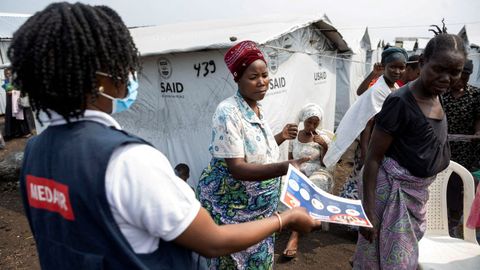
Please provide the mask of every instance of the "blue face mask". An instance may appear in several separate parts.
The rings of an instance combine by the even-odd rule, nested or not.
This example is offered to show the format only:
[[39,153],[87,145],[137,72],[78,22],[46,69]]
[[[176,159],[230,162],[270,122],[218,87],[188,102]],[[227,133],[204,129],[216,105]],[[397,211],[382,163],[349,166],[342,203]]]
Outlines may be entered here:
[[[138,92],[137,90],[139,85],[137,81],[137,79],[136,81],[131,73],[128,77],[128,81],[127,86],[128,93],[126,97],[121,99],[119,98],[115,98],[107,94],[101,92],[100,95],[101,95],[111,100],[112,100],[112,110],[111,114],[113,114],[125,111],[131,107],[131,106],[135,101],[137,97]],[[97,71],[98,74],[103,75],[98,72]]]

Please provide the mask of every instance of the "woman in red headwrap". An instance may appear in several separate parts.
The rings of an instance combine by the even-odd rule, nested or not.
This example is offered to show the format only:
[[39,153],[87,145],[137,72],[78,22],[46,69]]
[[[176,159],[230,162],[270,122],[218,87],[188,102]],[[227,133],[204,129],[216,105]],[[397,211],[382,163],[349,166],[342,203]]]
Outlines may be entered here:
[[[232,224],[255,220],[270,216],[275,212],[279,197],[280,177],[287,173],[289,163],[298,166],[309,158],[277,162],[279,155],[279,145],[286,140],[295,138],[297,134],[297,125],[293,124],[286,125],[281,133],[274,136],[268,124],[265,120],[260,101],[264,98],[269,86],[269,75],[266,61],[254,42],[250,41],[243,41],[231,48],[225,55],[225,62],[232,74],[235,81],[238,85],[238,90],[235,95],[221,102],[218,106],[213,117],[212,141],[209,149],[212,155],[212,159],[209,165],[203,172],[198,185],[197,194],[201,203],[210,213],[217,224]],[[263,241],[250,247],[244,251],[209,260],[210,269],[271,269],[273,264],[274,247],[273,235]]]
[[8,54],[12,65],[13,83],[29,96],[33,109],[44,112],[46,117],[41,120],[50,124],[41,134],[31,139],[26,146],[20,179],[20,185],[25,213],[37,245],[38,257],[42,269],[205,269],[191,250],[212,258],[242,250],[284,228],[308,232],[318,225],[303,208],[291,209],[275,216],[243,224],[216,225],[206,210],[201,207],[190,187],[178,178],[166,157],[147,142],[124,131],[110,114],[129,107],[137,94],[138,82],[132,71],[139,69],[138,51],[126,26],[115,11],[105,6],[91,6],[80,3],[52,3],[42,11],[36,13],[15,32]]

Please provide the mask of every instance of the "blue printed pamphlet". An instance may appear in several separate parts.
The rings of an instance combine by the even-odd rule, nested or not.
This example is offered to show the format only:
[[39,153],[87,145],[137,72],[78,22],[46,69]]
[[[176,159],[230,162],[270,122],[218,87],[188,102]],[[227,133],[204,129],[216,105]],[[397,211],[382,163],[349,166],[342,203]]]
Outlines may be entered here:
[[290,208],[296,207],[300,206],[306,208],[308,212],[313,218],[326,222],[343,224],[357,226],[372,227],[371,223],[367,218],[360,200],[356,200],[348,199],[332,195],[322,190],[316,186],[302,173],[290,164],[286,178],[286,182],[282,189],[281,202]]

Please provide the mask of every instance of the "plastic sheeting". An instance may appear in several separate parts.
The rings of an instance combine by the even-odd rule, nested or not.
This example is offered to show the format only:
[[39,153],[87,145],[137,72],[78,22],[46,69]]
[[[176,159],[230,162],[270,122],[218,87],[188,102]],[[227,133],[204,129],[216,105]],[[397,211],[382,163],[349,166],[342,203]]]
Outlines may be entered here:
[[336,128],[350,106],[354,103],[357,98],[356,90],[365,77],[367,76],[371,69],[371,64],[365,64],[365,62],[358,62],[366,60],[360,56],[365,56],[365,53],[361,53],[357,55],[341,57],[337,59],[337,94],[335,116],[335,126]]
[[[31,16],[27,14],[5,13],[0,13],[0,64],[5,64],[9,63],[7,56],[7,50],[14,32]],[[0,88],[0,114],[4,114],[6,106],[6,94],[4,90]],[[4,75],[3,74],[3,69],[0,70],[1,73],[0,78],[1,82],[0,84],[3,84]]]
[[[211,118],[219,102],[235,93],[237,86],[223,61],[223,56],[226,50],[210,50],[142,57],[143,68],[139,77],[140,86],[138,100],[129,111],[114,116],[126,130],[138,135],[152,143],[167,156],[173,166],[180,162],[188,164],[191,170],[189,182],[195,187],[201,172],[208,164],[211,158],[208,148],[211,140]],[[263,101],[265,116],[275,134],[286,124],[296,121],[299,110],[308,102],[314,102],[322,106],[325,112],[324,126],[328,129],[333,130],[335,107],[336,90],[335,68],[335,51],[324,51],[334,46],[311,26],[297,30],[267,44],[260,45],[269,62],[270,76],[270,89]],[[282,156],[286,160],[287,142],[281,146]]]
[[354,30],[346,31],[343,35],[353,53],[339,55],[337,59],[336,81],[337,85],[337,93],[335,115],[335,126],[336,128],[350,106],[356,101],[357,97],[356,91],[358,87],[372,69],[375,62],[380,62],[382,49],[376,47],[380,42],[376,39],[371,39],[367,28],[365,31],[361,30]]
[[260,44],[264,44],[283,38],[286,33],[291,33],[295,31],[306,27],[313,26],[317,29],[322,31],[328,38],[334,42],[339,51],[344,51],[348,50],[347,45],[341,36],[331,24],[329,24],[325,16],[320,16],[300,14],[293,14],[288,16],[281,15],[258,16],[251,18],[240,18],[224,20],[216,20],[180,23],[175,24],[146,27],[132,28],[131,33],[142,56],[146,56],[171,53],[187,52],[214,49],[224,49],[228,48],[238,41],[247,40],[252,40]]
[[[4,89],[2,87],[0,90],[0,115],[5,114],[6,106],[6,93]],[[3,77],[4,76],[0,77],[1,84],[3,84]],[[3,69],[1,72],[3,73]]]
[[[7,56],[7,51],[9,44],[10,46],[10,41],[4,40],[0,40],[0,64],[5,64],[9,62]],[[6,93],[4,89],[0,87],[0,114],[5,114],[6,104]],[[0,85],[3,85],[4,77],[4,68],[0,69]]]
[[469,83],[476,87],[480,87],[480,50],[478,46],[480,46],[480,26],[473,24],[467,24],[460,30],[458,34],[470,48],[469,51],[468,58],[472,60],[473,64],[473,71],[469,79]]
[[474,85],[472,86],[480,87],[480,51],[477,47],[477,49],[471,49],[468,58],[472,60],[473,64],[473,70],[471,76],[470,74],[469,84]]

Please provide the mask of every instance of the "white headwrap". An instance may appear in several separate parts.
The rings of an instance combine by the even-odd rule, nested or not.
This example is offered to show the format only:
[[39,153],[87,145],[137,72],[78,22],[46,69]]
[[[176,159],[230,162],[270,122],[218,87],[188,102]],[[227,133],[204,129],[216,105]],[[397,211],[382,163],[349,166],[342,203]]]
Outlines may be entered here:
[[323,112],[322,108],[318,105],[313,103],[308,103],[310,104],[307,104],[300,110],[298,118],[298,122],[299,124],[303,124],[303,122],[309,118],[314,116],[318,117],[320,121],[319,124],[318,129],[322,129],[323,127]]

